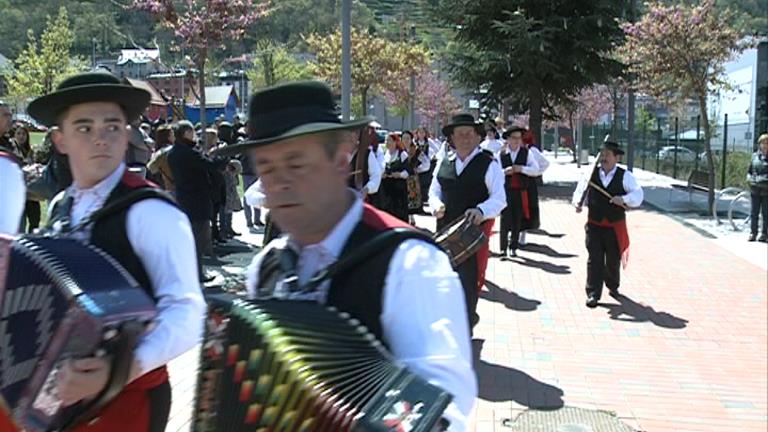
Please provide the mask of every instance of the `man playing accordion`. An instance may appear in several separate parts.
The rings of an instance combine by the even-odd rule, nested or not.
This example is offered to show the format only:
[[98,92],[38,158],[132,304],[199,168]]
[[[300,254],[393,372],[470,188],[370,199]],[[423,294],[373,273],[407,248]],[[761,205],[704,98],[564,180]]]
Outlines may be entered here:
[[[72,185],[56,197],[51,204],[48,229],[56,236],[75,238],[100,248],[122,265],[156,303],[157,316],[151,328],[145,332],[134,351],[127,384],[119,394],[100,411],[95,419],[75,427],[74,431],[164,431],[169,416],[171,391],[165,364],[198,344],[202,329],[204,303],[197,278],[194,243],[188,219],[171,200],[155,189],[154,185],[128,172],[123,161],[128,144],[129,124],[148,107],[150,96],[146,91],[122,84],[118,78],[106,73],[83,73],[64,80],[55,92],[34,100],[28,107],[29,114],[44,125],[59,127],[52,137],[57,150],[68,156],[73,179]],[[66,360],[58,374],[58,396],[74,415],[80,403],[99,394],[107,384],[111,366],[108,357],[92,357]],[[117,210],[98,218],[92,218],[96,210],[121,203]]]
[[346,123],[339,120],[330,88],[318,82],[299,82],[266,89],[253,95],[250,105],[250,141],[224,149],[224,153],[247,152],[262,181],[266,207],[285,234],[269,243],[254,259],[248,270],[247,288],[250,298],[275,298],[297,300],[313,300],[349,313],[385,344],[391,353],[414,373],[452,394],[455,399],[443,415],[450,423],[450,430],[465,431],[467,418],[477,393],[476,379],[473,371],[468,326],[460,282],[445,253],[426,238],[411,237],[382,248],[354,267],[318,283],[310,283],[314,275],[355,252],[377,236],[396,228],[410,229],[407,224],[364,203],[359,194],[347,187],[350,155],[354,141],[346,135],[370,123],[370,117]]

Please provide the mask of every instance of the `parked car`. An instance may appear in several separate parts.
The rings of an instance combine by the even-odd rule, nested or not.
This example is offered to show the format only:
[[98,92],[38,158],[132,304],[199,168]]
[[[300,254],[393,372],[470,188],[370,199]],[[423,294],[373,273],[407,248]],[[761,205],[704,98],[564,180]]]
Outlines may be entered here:
[[[721,158],[722,156],[722,149],[713,149],[713,157],[716,158]],[[706,151],[699,153],[699,160],[703,161],[706,160],[707,156],[707,152]]]
[[696,157],[696,153],[690,149],[683,147],[665,146],[660,149],[658,155],[660,160],[662,160],[670,162],[675,160],[675,153],[677,153],[677,162],[687,162],[691,163],[695,161]]

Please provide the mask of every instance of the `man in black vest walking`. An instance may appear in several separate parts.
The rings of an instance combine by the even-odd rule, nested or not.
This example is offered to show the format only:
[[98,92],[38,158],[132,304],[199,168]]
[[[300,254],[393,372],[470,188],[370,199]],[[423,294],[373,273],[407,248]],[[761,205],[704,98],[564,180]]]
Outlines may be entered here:
[[[359,193],[348,187],[349,163],[354,143],[345,134],[369,124],[370,117],[345,123],[339,119],[331,89],[324,84],[310,81],[285,84],[259,91],[252,96],[249,117],[252,134],[249,140],[241,144],[224,148],[220,153],[229,154],[246,151],[260,175],[267,209],[285,234],[270,242],[254,259],[248,270],[247,289],[250,297],[316,301],[343,310],[356,318],[387,346],[391,353],[414,373],[443,388],[455,397],[444,414],[451,424],[451,431],[464,431],[478,390],[472,366],[469,332],[459,279],[451,267],[447,255],[422,234],[392,216],[364,203]],[[377,248],[359,264],[322,281],[312,281],[313,277],[334,263],[359,253],[372,240],[395,228],[410,229],[410,236]]]
[[[437,219],[438,231],[461,217],[465,217],[481,227],[489,239],[494,220],[507,205],[504,187],[504,175],[498,162],[491,152],[480,149],[480,142],[485,132],[482,124],[475,121],[471,114],[460,114],[453,117],[452,122],[443,128],[443,133],[455,147],[455,152],[443,158],[437,169],[429,191],[429,205]],[[485,273],[489,252],[487,242],[477,253],[462,263],[457,270],[463,286],[470,325],[474,327],[479,320],[476,310],[478,295],[485,282]]]
[[[97,420],[75,427],[74,432],[103,432],[121,430],[143,432],[161,432],[165,429],[170,409],[171,390],[165,365],[171,360],[189,350],[199,342],[204,314],[204,303],[195,271],[194,243],[189,221],[169,197],[142,178],[129,172],[123,161],[128,146],[129,134],[128,124],[137,118],[149,105],[149,92],[122,83],[113,75],[105,73],[84,73],[65,79],[53,93],[35,99],[27,109],[31,116],[47,126],[58,125],[51,137],[57,150],[67,155],[73,178],[72,185],[52,200],[48,229],[59,235],[78,239],[98,247],[117,261],[157,303],[158,314],[153,328],[144,335],[135,350],[127,387],[102,409]],[[66,360],[58,373],[58,393],[64,405],[69,406],[98,395],[108,383],[111,365],[104,356]],[[94,213],[119,202],[127,204],[112,212]]]
[[[536,181],[533,176],[540,175],[540,169],[536,159],[522,143],[522,133],[526,130],[518,126],[513,126],[502,134],[505,144],[498,155],[505,175],[505,188],[507,200],[507,206],[501,213],[500,244],[500,249],[503,259],[517,256],[516,251],[519,246],[520,233],[525,220],[530,220],[532,207],[529,195],[530,184]],[[511,233],[511,247],[509,243],[509,237]]]
[[616,142],[606,141],[601,152],[599,164],[591,174],[589,179],[582,179],[573,195],[573,202],[577,212],[581,212],[584,202],[589,207],[586,228],[586,245],[589,255],[587,265],[587,281],[586,285],[587,299],[586,305],[591,308],[596,307],[601,297],[603,284],[608,288],[611,296],[615,298],[619,296],[620,276],[620,263],[626,266],[628,256],[629,238],[626,223],[626,209],[641,206],[643,199],[643,191],[631,172],[617,165],[618,159],[625,153]]

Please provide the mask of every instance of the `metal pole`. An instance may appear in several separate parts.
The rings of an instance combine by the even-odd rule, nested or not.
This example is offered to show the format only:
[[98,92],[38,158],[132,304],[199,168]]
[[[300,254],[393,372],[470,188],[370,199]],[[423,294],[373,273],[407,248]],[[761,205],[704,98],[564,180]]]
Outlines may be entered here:
[[627,167],[629,171],[632,171],[634,166],[634,149],[635,145],[634,141],[635,111],[635,93],[631,88],[628,93],[627,124],[628,129],[627,134]]
[[644,171],[646,167],[646,166],[647,150],[646,152],[647,147],[647,143],[646,139],[647,135],[647,123],[644,119],[643,123],[642,136],[642,152],[641,167]]
[[679,146],[679,138],[678,121],[678,117],[675,117],[675,140],[673,166],[673,178],[677,179],[677,154]]
[[[410,78],[409,87],[409,99],[410,97],[409,106],[410,115],[409,118],[409,126],[410,130],[415,130],[416,127],[415,122],[415,105],[416,83],[416,79],[415,74],[411,74]],[[410,30],[410,38],[411,44],[415,44],[416,40],[416,32],[415,25],[411,25]]]
[[723,132],[723,144],[721,178],[721,189],[725,188],[726,170],[727,149],[728,129],[728,114],[726,113],[724,117]]
[[347,122],[350,118],[351,106],[350,108],[351,96],[351,0],[342,0],[341,20],[342,36],[342,64],[341,99],[342,119]]
[[700,152],[697,150],[699,149],[701,144],[700,141],[700,122],[701,118],[700,115],[697,115],[696,134],[697,152],[696,150],[695,161],[696,161],[695,166],[695,170],[698,170],[699,160],[699,156]]
[[661,119],[657,118],[657,126],[656,149],[656,169],[655,171],[657,175],[659,172],[660,157],[659,152],[660,154],[660,145],[662,137],[661,129],[660,120]]
[[96,67],[96,61],[95,57],[96,47],[96,38],[92,38],[92,69],[95,69]]

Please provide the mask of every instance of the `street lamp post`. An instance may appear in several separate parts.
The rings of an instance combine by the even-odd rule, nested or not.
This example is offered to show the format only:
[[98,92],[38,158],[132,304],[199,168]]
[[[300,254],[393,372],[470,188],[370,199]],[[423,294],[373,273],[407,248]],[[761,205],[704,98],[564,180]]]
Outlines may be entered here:
[[351,26],[351,0],[342,0],[341,20],[342,40],[342,64],[341,99],[342,119],[347,122],[350,118],[351,109],[350,105],[351,101]]

